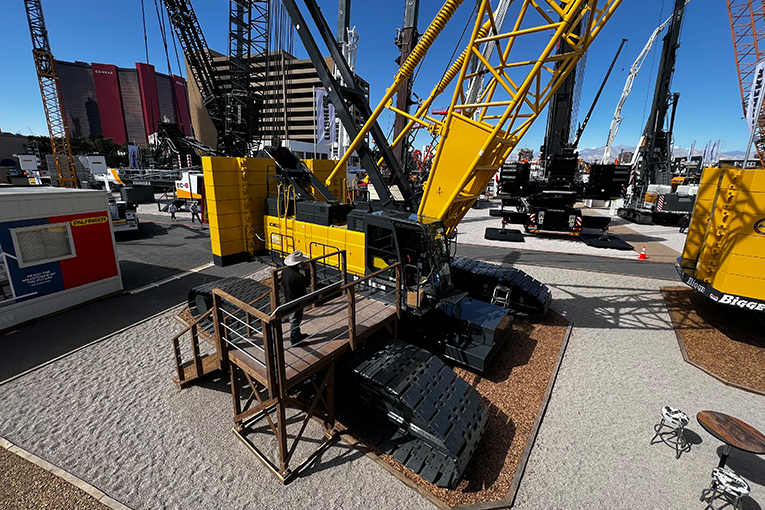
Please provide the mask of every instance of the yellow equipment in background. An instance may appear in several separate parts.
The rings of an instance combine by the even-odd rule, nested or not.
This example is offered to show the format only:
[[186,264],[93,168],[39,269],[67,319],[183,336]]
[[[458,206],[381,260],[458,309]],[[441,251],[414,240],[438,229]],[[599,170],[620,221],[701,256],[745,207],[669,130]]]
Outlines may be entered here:
[[264,244],[256,238],[255,232],[264,232],[263,222],[267,192],[267,180],[268,168],[274,166],[274,160],[262,158],[202,157],[204,180],[206,188],[206,204],[209,221],[212,250],[215,265],[225,266],[250,260],[250,254],[264,248]]
[[765,312],[765,172],[761,169],[718,168],[708,167],[703,172],[691,224],[682,257],[678,261],[677,269],[684,283],[719,303]]

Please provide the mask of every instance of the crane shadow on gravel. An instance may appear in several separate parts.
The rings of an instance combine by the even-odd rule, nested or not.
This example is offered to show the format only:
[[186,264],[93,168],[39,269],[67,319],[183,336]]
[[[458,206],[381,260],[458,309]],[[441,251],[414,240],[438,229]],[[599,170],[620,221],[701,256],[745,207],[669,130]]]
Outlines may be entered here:
[[[667,313],[665,301],[657,290],[647,290],[636,289],[623,292],[614,292],[614,287],[603,287],[580,285],[564,285],[548,284],[554,291],[554,307],[579,328],[612,329],[673,330],[672,324]],[[601,295],[591,295],[599,290],[603,290]]]

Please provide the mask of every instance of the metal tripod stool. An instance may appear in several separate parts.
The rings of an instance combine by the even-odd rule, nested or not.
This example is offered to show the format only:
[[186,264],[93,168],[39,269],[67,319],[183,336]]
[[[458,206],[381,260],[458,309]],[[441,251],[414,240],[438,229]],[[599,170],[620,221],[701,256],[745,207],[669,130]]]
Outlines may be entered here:
[[721,499],[727,503],[722,508],[728,504],[732,505],[734,509],[740,510],[742,498],[750,493],[750,488],[746,481],[731,471],[724,468],[714,467],[712,474],[712,482],[710,488],[703,490],[701,496],[700,501],[707,502],[706,510],[710,509],[717,510],[713,503],[716,499]]
[[[691,446],[684,436],[684,427],[689,423],[689,419],[687,415],[678,409],[668,406],[664,406],[661,411],[662,417],[662,421],[654,426],[655,434],[650,443],[651,445],[658,443],[657,438],[666,444],[674,448],[676,452],[676,457],[678,460],[682,453],[690,451]],[[669,430],[662,430],[665,428]]]

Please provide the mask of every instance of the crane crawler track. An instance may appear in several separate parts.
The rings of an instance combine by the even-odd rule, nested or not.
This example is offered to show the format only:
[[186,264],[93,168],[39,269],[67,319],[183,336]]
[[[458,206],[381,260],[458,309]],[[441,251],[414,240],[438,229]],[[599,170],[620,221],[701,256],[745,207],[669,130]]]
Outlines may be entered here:
[[517,315],[533,320],[540,320],[548,312],[552,299],[552,295],[548,287],[519,269],[506,267],[496,264],[463,257],[454,257],[452,263],[455,285],[458,289],[469,292],[473,297],[487,301],[491,301],[494,296],[495,288],[500,286],[510,290],[506,307],[511,310]]
[[453,487],[462,475],[487,427],[488,421],[488,407],[483,403],[481,395],[439,358],[430,352],[399,340],[388,338],[368,351],[352,358],[343,366],[342,375],[349,379],[347,384],[337,385],[347,390],[338,396],[345,404],[338,412],[338,418],[354,432],[363,437],[370,443],[428,481],[440,487]]

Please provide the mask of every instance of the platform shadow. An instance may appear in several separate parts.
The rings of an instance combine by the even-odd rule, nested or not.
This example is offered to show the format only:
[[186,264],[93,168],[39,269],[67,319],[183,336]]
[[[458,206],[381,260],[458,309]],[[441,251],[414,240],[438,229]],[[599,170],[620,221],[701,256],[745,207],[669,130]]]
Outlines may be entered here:
[[364,456],[370,451],[360,443],[354,444],[349,444],[342,441],[338,438],[325,450],[312,459],[312,461],[298,474],[298,478],[302,478],[307,477],[319,472],[335,468],[344,464],[355,461]]

